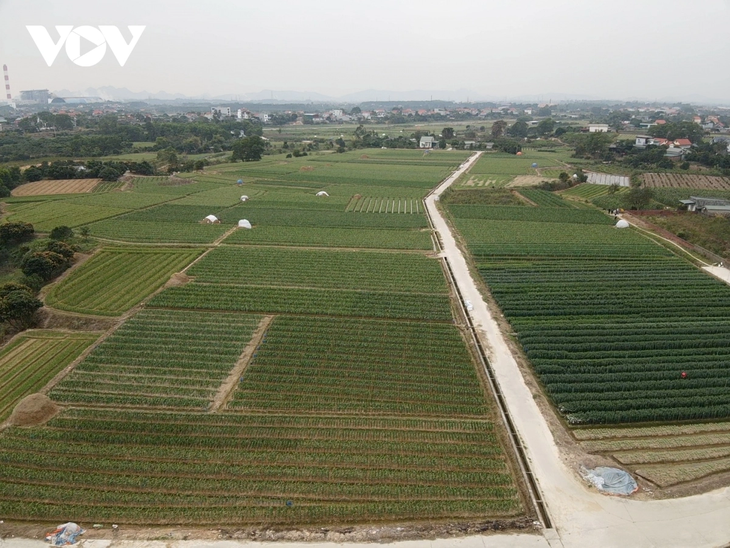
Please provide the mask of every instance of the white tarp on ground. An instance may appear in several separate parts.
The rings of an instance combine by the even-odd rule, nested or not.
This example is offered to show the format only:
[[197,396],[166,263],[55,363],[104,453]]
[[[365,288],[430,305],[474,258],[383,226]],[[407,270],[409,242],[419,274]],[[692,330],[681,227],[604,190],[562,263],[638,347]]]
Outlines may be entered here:
[[630,178],[626,176],[614,175],[602,173],[590,172],[585,172],[587,176],[587,182],[592,184],[607,185],[615,185],[623,187],[630,187]]
[[616,468],[606,467],[598,467],[594,469],[587,469],[583,468],[581,472],[584,478],[596,487],[600,492],[613,495],[619,495],[626,496],[630,495],[638,490],[638,485],[631,475],[627,472]]
[[329,196],[329,194],[325,191],[321,191],[317,192],[316,196]]
[[241,201],[244,202],[248,200],[250,198],[246,195],[242,195],[240,198]]
[[210,223],[215,223],[219,222],[218,218],[212,214],[205,217],[205,221],[209,222]]
[[252,227],[251,223],[246,219],[241,219],[243,220],[239,220],[238,225],[239,228],[251,229]]
[[618,228],[628,228],[631,226],[630,225],[626,220],[622,219],[618,221],[615,226]]

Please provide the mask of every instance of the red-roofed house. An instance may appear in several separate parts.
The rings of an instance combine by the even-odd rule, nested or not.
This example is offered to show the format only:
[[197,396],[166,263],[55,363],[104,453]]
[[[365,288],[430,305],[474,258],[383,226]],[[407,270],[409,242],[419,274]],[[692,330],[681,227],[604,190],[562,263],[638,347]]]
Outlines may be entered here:
[[666,120],[662,119],[659,119],[654,122],[658,125],[663,125],[667,123]]
[[687,149],[691,148],[692,144],[690,140],[686,139],[678,139],[673,142],[673,146],[685,149]]

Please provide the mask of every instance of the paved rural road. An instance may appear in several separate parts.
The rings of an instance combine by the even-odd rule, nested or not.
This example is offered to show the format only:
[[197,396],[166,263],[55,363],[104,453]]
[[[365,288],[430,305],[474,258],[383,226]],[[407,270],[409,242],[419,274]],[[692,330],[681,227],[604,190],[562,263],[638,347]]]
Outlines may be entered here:
[[595,546],[606,547],[662,547],[692,548],[725,546],[730,541],[730,487],[702,495],[678,499],[655,501],[639,501],[605,496],[589,489],[562,461],[547,424],[528,389],[495,321],[480,294],[463,257],[446,222],[436,207],[438,198],[481,154],[476,154],[426,198],[426,204],[436,230],[440,233],[444,254],[450,262],[457,283],[464,299],[472,302],[473,309],[468,312],[486,347],[492,366],[536,476],[556,531],[545,531],[551,547],[580,548]]

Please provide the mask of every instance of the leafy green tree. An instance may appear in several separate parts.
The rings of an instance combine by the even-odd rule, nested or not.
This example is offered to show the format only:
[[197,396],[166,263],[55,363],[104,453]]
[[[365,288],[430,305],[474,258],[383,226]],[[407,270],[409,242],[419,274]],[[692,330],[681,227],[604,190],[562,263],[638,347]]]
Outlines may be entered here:
[[22,270],[26,276],[38,275],[45,280],[49,280],[61,273],[69,264],[67,259],[61,255],[50,251],[28,253],[23,259]]
[[451,127],[444,127],[441,133],[442,138],[448,140],[453,139],[455,135],[454,129]]
[[495,140],[495,147],[499,150],[503,152],[511,154],[515,154],[521,150],[521,146],[518,142],[511,139],[503,138]]
[[538,124],[536,128],[537,134],[541,136],[546,136],[552,134],[555,126],[555,122],[550,118],[542,119]]
[[52,229],[49,237],[53,240],[59,240],[63,241],[68,240],[74,237],[74,232],[70,227],[63,225],[65,226],[59,226]]
[[88,241],[90,233],[90,229],[88,226],[84,226],[80,228],[80,235],[83,237],[84,241]]
[[497,120],[492,124],[491,131],[491,135],[493,139],[497,139],[503,137],[505,133],[507,125],[506,121],[502,120]]
[[157,156],[157,161],[168,166],[168,173],[176,170],[179,164],[179,161],[177,153],[173,147],[169,147],[162,150],[158,151]]
[[31,291],[27,287],[24,289],[18,289],[9,291],[0,298],[0,321],[7,323],[18,330],[22,330],[29,327],[33,324],[36,312],[43,306],[42,302],[34,297]]
[[10,222],[0,225],[0,244],[15,244],[30,239],[34,233],[34,228],[32,224],[23,222]]
[[508,133],[510,136],[518,138],[523,138],[527,136],[528,132],[528,126],[526,122],[519,120],[509,127]]
[[232,161],[260,161],[265,149],[264,141],[258,136],[250,136],[234,141],[232,148],[233,152],[232,157]]
[[29,166],[23,173],[23,177],[26,182],[32,182],[42,180],[43,176],[42,170],[36,166]]
[[639,210],[646,209],[652,201],[654,196],[653,192],[649,187],[644,187],[640,184],[633,184],[624,199],[627,207],[629,209]]
[[65,242],[61,241],[56,241],[54,240],[49,242],[46,246],[46,250],[56,253],[62,256],[68,260],[73,259],[75,251],[74,248]]

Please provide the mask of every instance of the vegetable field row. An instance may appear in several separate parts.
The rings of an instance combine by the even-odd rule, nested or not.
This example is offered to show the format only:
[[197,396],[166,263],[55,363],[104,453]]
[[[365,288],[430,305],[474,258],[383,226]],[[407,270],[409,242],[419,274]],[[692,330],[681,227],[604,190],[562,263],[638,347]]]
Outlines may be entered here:
[[271,313],[308,314],[365,317],[376,317],[451,321],[450,299],[444,294],[425,294],[323,289],[306,289],[286,287],[276,288],[253,286],[233,286],[193,283],[180,287],[172,287],[153,297],[149,303],[150,307]]
[[48,304],[60,309],[83,313],[119,315],[138,303],[164,283],[171,274],[180,270],[200,254],[200,250],[152,248],[148,249],[130,248],[105,248],[54,287],[46,300]]
[[458,331],[451,325],[361,320],[317,319],[278,317],[270,327],[256,355],[246,371],[229,408],[247,412],[323,413],[383,414],[397,416],[484,416],[487,412],[486,402],[473,366]]
[[243,248],[226,246],[214,249],[187,272],[198,282],[222,284],[277,286],[298,286],[328,289],[348,289],[430,293],[447,293],[447,288],[439,261],[421,255],[367,252],[283,249],[267,247]]
[[51,398],[60,403],[102,406],[171,407],[193,409],[206,409],[248,342],[261,317],[233,314],[146,310],[137,314],[101,344],[58,385],[51,392]]
[[[551,208],[518,208],[554,216],[542,222],[521,223],[506,221],[493,209],[482,208],[483,220],[457,218],[456,224],[465,236],[488,288],[518,335],[521,344],[550,398],[570,423],[617,423],[722,418],[730,417],[730,368],[726,367],[730,352],[730,288],[632,231],[581,223],[579,217],[568,217],[563,224],[558,224],[565,211]],[[468,215],[476,217],[475,206]]]

